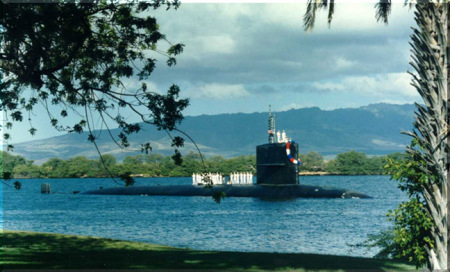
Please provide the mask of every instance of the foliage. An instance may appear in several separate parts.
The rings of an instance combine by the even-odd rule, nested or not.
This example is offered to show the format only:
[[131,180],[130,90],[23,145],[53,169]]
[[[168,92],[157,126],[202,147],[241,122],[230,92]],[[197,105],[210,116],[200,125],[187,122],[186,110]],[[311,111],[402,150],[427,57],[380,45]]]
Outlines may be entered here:
[[393,257],[403,258],[407,258],[410,263],[415,264],[417,268],[421,267],[427,263],[428,252],[425,249],[434,247],[433,237],[431,231],[433,224],[431,218],[424,208],[426,204],[418,198],[412,198],[408,201],[401,203],[397,209],[388,213],[389,219],[395,223],[394,231],[395,235],[393,241],[397,248],[396,247],[397,254]]
[[339,154],[336,156],[335,163],[334,167],[338,173],[347,174],[353,174],[358,173],[364,168],[367,158],[365,154],[360,152],[350,151],[350,152]]
[[[388,163],[385,167],[390,175],[392,175],[391,179],[397,180],[399,188],[403,191],[407,192],[410,198],[409,200],[400,204],[398,208],[393,211],[389,211],[388,216],[389,220],[394,222],[394,234],[393,241],[396,245],[397,249],[393,257],[402,257],[407,258],[409,262],[414,263],[418,268],[428,263],[428,250],[434,247],[433,231],[433,221],[427,209],[428,204],[423,195],[425,187],[437,181],[438,177],[428,174],[423,170],[426,166],[426,162],[417,157],[416,153],[409,153],[407,158],[397,161],[388,158]],[[416,140],[413,140],[410,149],[421,150]]]
[[316,152],[312,151],[311,151],[306,154],[299,154],[299,158],[302,163],[301,169],[307,171],[322,171],[324,166],[324,157],[320,154]]
[[[140,154],[133,156],[126,156],[120,164],[112,154],[106,154],[97,159],[89,159],[79,156],[65,160],[53,157],[41,165],[36,165],[21,156],[13,156],[8,153],[4,152],[0,158],[5,157],[9,162],[8,167],[12,174],[11,178],[72,178],[95,177],[120,177],[125,184],[131,185],[134,181],[127,178],[127,175],[134,176],[150,177],[169,176],[175,177],[190,176],[194,173],[205,172],[199,153],[190,151],[185,157],[181,165],[177,165],[170,157],[159,154]],[[394,161],[404,155],[400,154],[391,154],[386,156],[369,158],[365,154],[352,151],[340,154],[336,158],[325,163],[322,156],[316,152],[310,152],[306,155],[300,154],[300,158],[304,158],[307,163],[300,165],[300,171],[315,171],[324,170],[334,174],[348,174],[352,175],[363,174],[381,174],[383,169],[380,165],[387,160]],[[256,155],[242,156],[226,159],[217,155],[206,158],[204,162],[208,172],[219,173],[227,175],[232,172],[251,172],[256,175]],[[359,160],[354,160],[355,153],[358,158],[362,158],[362,165]],[[107,171],[104,166],[107,166]]]
[[[133,113],[143,122],[154,125],[170,134],[183,119],[182,111],[189,105],[188,99],[179,99],[179,87],[173,84],[164,95],[154,90],[149,90],[146,83],[156,66],[155,53],[165,57],[169,66],[176,64],[175,57],[183,51],[183,44],[171,44],[160,31],[156,19],[148,14],[163,5],[168,8],[180,6],[178,1],[154,1],[86,1],[78,2],[50,1],[44,4],[32,3],[23,4],[0,2],[1,15],[0,20],[0,68],[3,80],[0,84],[0,108],[7,116],[6,128],[11,128],[15,122],[30,121],[29,133],[33,135],[37,132],[32,123],[33,111],[37,105],[42,104],[48,113],[49,124],[58,130],[73,133],[88,131],[88,140],[93,142],[99,153],[94,132],[94,118],[99,119],[102,127],[106,127],[113,141],[122,148],[129,147],[128,135],[139,132],[142,126],[137,123],[131,123],[120,114],[124,111]],[[172,145],[178,155],[178,148],[183,146],[183,139],[174,136]],[[120,128],[118,135],[112,135],[108,128],[113,123]],[[142,151],[147,152],[152,149],[150,143],[142,143]],[[127,88],[130,80],[140,82],[139,87]],[[70,176],[88,175],[90,173],[77,173],[74,168]],[[79,117],[79,121],[68,121],[68,115]],[[4,133],[4,140],[8,141],[11,137],[8,133]],[[166,48],[161,49],[160,42],[164,42]],[[65,118],[66,124],[60,121]]]
[[[0,179],[4,180],[3,182],[6,186],[12,186],[4,182],[5,180],[9,180],[13,178],[15,174],[14,169],[17,167],[30,167],[33,163],[33,161],[28,161],[24,158],[20,156],[14,156],[6,152],[2,151],[1,153],[0,151]],[[13,184],[13,185],[15,189],[20,190],[21,188],[21,183],[17,181],[16,180]]]
[[325,171],[332,173],[346,175],[377,175],[384,174],[383,167],[383,161],[387,159],[387,157],[381,157],[375,156],[369,158],[365,153],[353,151],[349,151],[349,152],[338,154],[335,159],[328,162],[325,166]]
[[369,248],[378,247],[382,249],[373,257],[383,259],[389,259],[394,258],[414,264],[417,268],[421,267],[427,263],[427,252],[426,248],[432,248],[434,245],[431,233],[432,221],[429,215],[425,212],[422,201],[417,198],[413,198],[405,202],[401,203],[397,209],[393,211],[389,211],[388,216],[390,221],[394,221],[394,226],[378,234],[373,235],[369,235],[364,245]]
[[131,172],[126,172],[124,173],[119,175],[119,177],[125,184],[125,186],[129,186],[134,185],[135,181],[132,177],[131,179]]
[[22,186],[20,182],[16,181],[13,183],[15,189],[18,190],[20,190]]
[[[20,156],[13,156],[8,153],[4,152],[5,156],[11,161],[13,157],[17,164],[12,165],[13,168],[14,178],[73,178],[96,177],[109,177],[110,175],[120,178],[127,186],[132,185],[135,181],[130,177],[137,176],[153,177],[164,176],[190,176],[194,173],[204,172],[199,154],[190,151],[185,157],[182,164],[178,165],[172,160],[170,156],[165,157],[159,154],[155,154],[130,156],[125,157],[122,163],[118,163],[114,156],[109,154],[101,156],[108,168],[109,173],[106,171],[101,162],[101,158],[94,160],[79,156],[65,160],[54,158],[50,159],[41,165],[35,165],[30,162],[26,163],[26,159]],[[253,154],[252,156],[243,156],[229,159],[225,159],[220,156],[214,156],[206,159],[205,162],[210,172],[219,172],[225,174],[235,171],[251,171],[256,168],[256,159]]]
[[[415,153],[412,153],[405,159],[398,161],[394,161],[391,159],[388,160],[388,163],[385,167],[388,173],[392,175],[391,178],[398,181],[398,185],[401,190],[407,192],[409,196],[416,197],[421,195],[424,186],[429,185],[436,182],[438,176],[426,174],[423,170],[423,168],[426,167],[426,162],[417,157]],[[410,148],[415,148],[417,145],[417,141],[413,140]]]
[[364,242],[363,246],[370,248],[376,247],[381,248],[381,251],[376,254],[373,258],[385,259],[398,258],[406,261],[407,259],[401,257],[401,250],[398,245],[394,242],[395,234],[393,227],[388,229],[377,234],[369,234],[368,239]]
[[14,171],[13,171],[16,166],[23,165],[32,164],[32,161],[27,161],[24,157],[20,156],[15,156],[3,151],[0,154],[0,163],[1,171],[3,175],[7,175],[14,176]]
[[[15,175],[14,170],[16,167],[22,167],[31,166],[33,163],[33,161],[28,161],[24,158],[20,156],[14,156],[6,152],[2,151],[1,153],[0,151],[0,178],[5,185],[8,186],[12,187],[11,185],[5,182],[6,181],[11,180],[14,176]],[[16,190],[20,190],[22,185],[19,181],[14,181],[13,185]]]
[[37,177],[41,176],[40,170],[41,172],[41,167],[34,165],[21,164],[14,167],[14,177],[17,178],[30,178]]
[[51,158],[43,164],[41,166],[41,172],[42,176],[49,178],[56,178],[66,176],[67,174],[66,175],[67,162],[61,159],[57,158]]
[[226,197],[226,193],[222,191],[217,191],[219,192],[213,192],[212,197],[214,201],[218,204],[220,204],[222,200]]

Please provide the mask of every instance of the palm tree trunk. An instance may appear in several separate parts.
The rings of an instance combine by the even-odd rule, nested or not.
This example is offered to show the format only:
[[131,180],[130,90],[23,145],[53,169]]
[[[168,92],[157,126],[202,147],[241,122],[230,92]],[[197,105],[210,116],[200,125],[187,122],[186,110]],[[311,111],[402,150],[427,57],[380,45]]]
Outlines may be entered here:
[[419,154],[411,149],[427,163],[425,171],[431,176],[438,177],[435,181],[424,185],[424,198],[427,204],[426,208],[432,219],[434,227],[432,233],[434,240],[434,246],[428,250],[429,269],[434,270],[445,270],[448,266],[447,252],[449,219],[447,215],[448,195],[449,184],[447,180],[448,172],[448,100],[447,91],[448,87],[447,50],[448,38],[447,29],[448,3],[422,3],[416,5],[415,19],[419,29],[415,29],[412,38],[412,46],[413,60],[411,64],[417,72],[411,74],[413,78],[412,84],[423,98],[425,107],[417,105],[415,126],[418,132],[410,133],[421,145],[423,152]]
[[[450,16],[449,9],[449,3],[447,3],[447,57],[447,64],[446,62],[447,68],[447,101],[448,99],[448,95],[450,79],[450,72],[448,59],[450,55],[450,36],[449,38],[448,34],[450,31],[450,27],[449,20]],[[450,252],[449,247],[450,249],[450,237],[449,232],[450,220],[450,216],[447,215],[447,254]],[[448,153],[447,154],[447,165],[446,170],[447,180],[446,178],[447,184],[447,194],[448,194],[450,187],[450,182],[448,174],[448,169],[450,168],[449,159]],[[449,123],[450,117],[449,111],[450,103],[448,103],[447,106],[447,127]],[[447,138],[447,152],[448,152],[450,151],[450,142]],[[447,255],[447,268],[448,270],[450,267],[450,260]],[[447,199],[447,210],[448,208],[449,199]],[[448,126],[447,128],[448,131]]]

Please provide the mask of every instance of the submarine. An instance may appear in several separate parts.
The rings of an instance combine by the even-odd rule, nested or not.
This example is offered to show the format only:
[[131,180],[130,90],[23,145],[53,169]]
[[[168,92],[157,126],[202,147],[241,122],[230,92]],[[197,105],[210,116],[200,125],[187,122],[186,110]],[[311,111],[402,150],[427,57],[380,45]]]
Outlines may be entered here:
[[254,183],[251,173],[230,173],[228,180],[219,174],[204,173],[200,174],[193,174],[192,181],[192,185],[168,185],[117,187],[83,192],[82,194],[107,195],[132,195],[155,196],[212,196],[215,194],[224,192],[227,197],[251,197],[269,199],[316,198],[372,198],[369,196],[359,192],[327,187],[299,184],[299,167],[302,163],[298,158],[298,144],[287,137],[285,131],[280,132],[275,130],[275,114],[272,113],[269,105],[268,143],[256,146],[256,183]]

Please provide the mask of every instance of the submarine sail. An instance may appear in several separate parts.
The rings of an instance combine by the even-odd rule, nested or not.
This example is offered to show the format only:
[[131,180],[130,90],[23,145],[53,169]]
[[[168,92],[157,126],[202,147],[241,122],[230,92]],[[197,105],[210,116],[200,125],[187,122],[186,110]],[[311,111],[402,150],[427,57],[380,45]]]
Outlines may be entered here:
[[[299,173],[298,164],[292,163],[286,153],[286,143],[271,143],[267,144],[256,146],[257,180],[257,185],[299,185]],[[297,157],[298,147],[298,143],[290,143],[290,151],[293,157]]]
[[298,167],[301,163],[295,159],[298,155],[298,144],[292,141],[288,140],[285,131],[281,133],[275,130],[275,115],[271,113],[271,109],[269,106],[269,121],[268,130],[269,138],[268,136],[269,143],[257,146],[256,148],[257,180],[258,185],[299,185],[299,171]]

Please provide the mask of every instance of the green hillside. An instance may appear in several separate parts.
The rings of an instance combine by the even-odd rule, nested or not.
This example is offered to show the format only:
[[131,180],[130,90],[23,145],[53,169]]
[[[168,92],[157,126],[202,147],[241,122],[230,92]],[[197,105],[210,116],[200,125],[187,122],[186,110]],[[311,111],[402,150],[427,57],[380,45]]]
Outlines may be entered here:
[[[369,155],[380,155],[404,150],[404,146],[411,140],[400,132],[412,128],[414,105],[375,104],[364,107],[353,109],[339,109],[327,111],[316,108],[306,108],[276,113],[276,129],[285,130],[288,136],[299,143],[300,153],[315,151],[325,155],[334,155],[352,150],[365,153]],[[195,140],[206,155],[219,155],[226,157],[254,154],[256,145],[267,143],[267,113],[253,113],[249,114],[237,113],[238,114],[204,115],[185,118],[180,128],[186,132]],[[39,163],[53,157],[57,157],[65,159],[76,156],[84,156],[95,159],[98,155],[91,143],[87,141],[87,133],[82,134],[70,134],[43,140],[32,141],[15,145],[15,153]],[[170,145],[170,140],[165,132],[158,131],[152,127],[143,124],[142,130],[138,135],[133,135],[129,138],[133,147],[140,149],[140,143],[151,141],[154,153],[168,155],[174,152]],[[118,148],[110,139],[108,133],[99,133],[99,145],[102,152],[114,155],[120,160],[129,155],[135,155],[140,152],[126,152]],[[186,142],[186,147],[182,150],[185,154],[194,149],[192,144]]]

